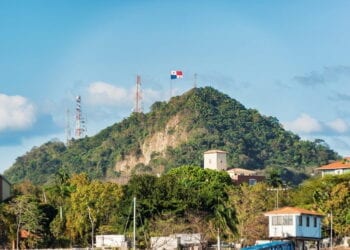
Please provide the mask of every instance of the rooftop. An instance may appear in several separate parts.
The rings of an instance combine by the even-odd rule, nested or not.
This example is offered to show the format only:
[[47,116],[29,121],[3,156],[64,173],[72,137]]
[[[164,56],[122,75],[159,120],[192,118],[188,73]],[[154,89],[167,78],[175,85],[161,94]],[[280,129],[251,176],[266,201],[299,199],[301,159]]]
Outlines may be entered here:
[[299,215],[303,214],[306,215],[310,215],[323,216],[323,215],[314,211],[309,210],[301,208],[293,207],[285,207],[277,209],[276,209],[272,211],[267,212],[263,215],[267,216],[269,215],[288,214]]
[[204,154],[217,153],[227,153],[227,152],[222,150],[218,150],[214,149],[215,150],[209,150],[204,152]]
[[319,170],[327,170],[342,169],[346,169],[350,168],[350,157],[347,157],[342,160],[331,163],[318,168],[316,169]]

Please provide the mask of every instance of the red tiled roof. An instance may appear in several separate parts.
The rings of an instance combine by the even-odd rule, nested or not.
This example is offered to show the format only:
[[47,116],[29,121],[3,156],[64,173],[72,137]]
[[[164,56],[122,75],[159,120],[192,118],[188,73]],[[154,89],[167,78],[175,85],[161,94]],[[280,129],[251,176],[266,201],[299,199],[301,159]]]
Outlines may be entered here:
[[267,212],[264,214],[265,216],[269,215],[282,214],[301,214],[310,215],[323,216],[322,214],[309,210],[301,208],[293,207],[284,207],[282,208]]
[[342,169],[346,169],[350,168],[350,157],[346,157],[348,158],[344,158],[343,160],[334,162],[327,165],[325,165],[321,167],[317,168],[317,170],[325,170]]

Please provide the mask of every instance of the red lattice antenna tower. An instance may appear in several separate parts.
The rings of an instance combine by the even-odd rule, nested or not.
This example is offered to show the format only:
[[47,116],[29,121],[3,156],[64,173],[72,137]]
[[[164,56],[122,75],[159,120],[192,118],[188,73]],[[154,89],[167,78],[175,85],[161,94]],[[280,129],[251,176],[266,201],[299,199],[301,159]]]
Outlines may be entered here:
[[85,134],[86,129],[85,128],[85,121],[82,115],[81,97],[82,96],[77,96],[76,99],[76,111],[75,128],[75,137],[78,139],[82,138]]
[[136,88],[135,101],[135,105],[134,112],[139,113],[143,112],[142,111],[142,99],[141,82],[141,76],[139,75],[137,75],[136,80]]

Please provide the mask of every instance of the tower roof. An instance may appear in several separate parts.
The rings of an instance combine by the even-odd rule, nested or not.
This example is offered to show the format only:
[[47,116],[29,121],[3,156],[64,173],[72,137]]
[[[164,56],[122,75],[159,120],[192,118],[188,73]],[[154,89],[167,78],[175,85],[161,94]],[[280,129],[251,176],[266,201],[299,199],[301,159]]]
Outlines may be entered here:
[[218,150],[214,149],[215,150],[209,150],[204,152],[204,154],[221,153],[226,153],[227,155],[227,152],[222,150]]

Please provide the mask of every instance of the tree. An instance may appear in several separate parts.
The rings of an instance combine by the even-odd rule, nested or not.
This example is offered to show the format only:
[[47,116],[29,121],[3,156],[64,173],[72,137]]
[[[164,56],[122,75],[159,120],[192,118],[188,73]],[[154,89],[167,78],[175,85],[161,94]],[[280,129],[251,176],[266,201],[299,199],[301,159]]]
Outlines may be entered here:
[[28,232],[28,238],[26,241],[29,247],[33,248],[39,243],[41,239],[40,235],[42,234],[42,227],[41,222],[44,218],[44,216],[41,212],[38,206],[38,203],[35,197],[31,195],[20,195],[13,199],[9,204],[9,211],[15,216],[16,220],[16,248],[19,249],[19,245],[20,235],[21,230],[24,230]]
[[72,176],[71,183],[75,185],[75,191],[71,193],[68,203],[68,207],[66,217],[66,231],[74,243],[88,245],[93,225],[95,231],[98,231],[100,226],[105,226],[113,223],[117,223],[118,219],[115,215],[118,211],[118,204],[122,195],[122,190],[117,184],[106,182],[96,181],[98,180],[90,181],[84,173],[73,177]]
[[267,220],[263,214],[265,212],[274,208],[274,195],[266,195],[267,193],[268,185],[264,183],[257,183],[256,185],[252,186],[244,184],[234,188],[230,188],[230,196],[229,200],[235,208],[238,222],[237,226],[238,232],[238,240],[245,245],[250,245],[254,244],[257,239],[267,238]]

